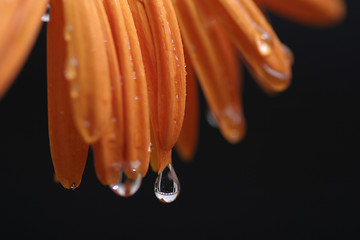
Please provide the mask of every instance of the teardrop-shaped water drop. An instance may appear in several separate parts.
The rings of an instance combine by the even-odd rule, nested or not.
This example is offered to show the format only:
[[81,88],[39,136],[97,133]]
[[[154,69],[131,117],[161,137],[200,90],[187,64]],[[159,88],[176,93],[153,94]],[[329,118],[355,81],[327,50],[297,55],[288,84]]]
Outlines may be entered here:
[[114,192],[123,197],[128,197],[133,195],[137,192],[141,185],[142,179],[142,177],[140,173],[137,173],[137,177],[136,179],[132,179],[127,176],[126,175],[122,169],[120,175],[120,176],[118,184],[111,186],[111,188]]
[[161,201],[165,203],[170,203],[174,201],[176,199],[180,192],[180,184],[176,174],[172,165],[173,164],[170,164],[162,170],[158,176],[155,182],[154,191],[157,198]]

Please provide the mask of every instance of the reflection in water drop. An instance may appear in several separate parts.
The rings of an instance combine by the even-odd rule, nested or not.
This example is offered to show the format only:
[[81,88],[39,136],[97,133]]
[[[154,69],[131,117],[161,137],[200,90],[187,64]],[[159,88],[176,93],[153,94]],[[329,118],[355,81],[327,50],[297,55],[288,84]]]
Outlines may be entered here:
[[161,201],[165,203],[170,203],[174,201],[176,199],[180,192],[180,184],[176,174],[172,165],[170,164],[162,171],[161,171],[157,178],[155,182],[154,191],[157,198]]
[[126,175],[122,169],[120,175],[120,176],[118,184],[111,186],[111,188],[114,192],[123,197],[128,197],[133,195],[137,192],[141,185],[142,179],[142,177],[140,173],[137,173],[137,177],[136,179],[132,179],[126,176]]

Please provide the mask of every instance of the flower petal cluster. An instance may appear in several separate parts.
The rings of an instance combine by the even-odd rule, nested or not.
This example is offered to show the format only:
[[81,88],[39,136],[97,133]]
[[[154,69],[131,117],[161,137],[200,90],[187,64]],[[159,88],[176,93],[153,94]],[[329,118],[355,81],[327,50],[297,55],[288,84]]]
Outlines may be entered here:
[[[241,97],[242,82],[240,58],[260,87],[267,93],[272,94],[284,91],[291,83],[293,56],[289,48],[282,43],[263,14],[261,9],[268,9],[288,18],[312,26],[330,26],[340,21],[345,15],[345,3],[340,0],[171,0],[0,0],[0,97],[3,96],[23,64],[35,40],[42,23],[40,19],[49,6],[51,16],[47,26],[48,109],[49,119],[49,134],[51,153],[57,180],[66,188],[75,188],[80,184],[89,148],[93,149],[97,176],[100,181],[125,196],[133,194],[139,185],[138,180],[145,176],[149,166],[160,175],[164,169],[171,166],[171,155],[174,145],[182,158],[189,161],[193,156],[197,145],[199,114],[197,77],[210,109],[218,123],[221,133],[231,143],[238,143],[245,136],[246,126]],[[178,181],[172,166],[170,172],[174,181]]]

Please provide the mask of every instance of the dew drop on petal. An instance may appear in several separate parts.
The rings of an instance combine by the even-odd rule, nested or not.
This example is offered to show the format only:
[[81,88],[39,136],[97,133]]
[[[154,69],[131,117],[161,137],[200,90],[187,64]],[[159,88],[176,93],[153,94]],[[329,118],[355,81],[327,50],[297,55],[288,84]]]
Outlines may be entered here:
[[74,57],[69,57],[66,62],[66,67],[64,73],[66,79],[70,81],[76,78],[77,74],[77,70],[78,62],[76,58]]
[[280,72],[277,71],[269,66],[270,65],[264,64],[264,69],[267,73],[273,77],[278,79],[279,80],[285,80],[289,78],[289,76],[287,74]]
[[209,109],[208,108],[206,115],[206,119],[210,126],[212,126],[214,128],[219,128],[218,122],[213,112]]
[[148,152],[152,152],[153,144],[151,142],[149,143]]
[[72,38],[73,26],[71,25],[66,25],[64,28],[64,37],[65,41],[69,42],[70,40],[71,42]]
[[273,41],[271,37],[268,32],[267,32],[259,26],[255,24],[255,27],[257,31],[256,39],[255,39],[258,51],[259,51],[261,55],[265,56],[269,56],[267,55],[271,54]]
[[46,23],[50,21],[50,15],[47,13],[46,13],[41,17],[41,21],[46,22]]
[[73,85],[72,87],[71,85],[70,93],[70,97],[73,99],[75,99],[79,97],[79,86],[77,85]]
[[50,4],[47,5],[47,9],[46,13],[43,13],[45,14],[41,17],[41,21],[42,21],[46,23],[50,21]]
[[119,181],[116,185],[111,186],[111,188],[114,192],[120,196],[124,197],[128,197],[133,195],[137,192],[141,185],[142,179],[142,177],[140,173],[137,173],[137,177],[138,178],[134,179],[127,177],[123,170],[121,170]]
[[170,203],[174,201],[176,199],[180,192],[180,184],[176,174],[172,165],[173,164],[170,164],[162,170],[159,174],[155,182],[154,188],[154,192],[157,198],[161,201],[165,203]]

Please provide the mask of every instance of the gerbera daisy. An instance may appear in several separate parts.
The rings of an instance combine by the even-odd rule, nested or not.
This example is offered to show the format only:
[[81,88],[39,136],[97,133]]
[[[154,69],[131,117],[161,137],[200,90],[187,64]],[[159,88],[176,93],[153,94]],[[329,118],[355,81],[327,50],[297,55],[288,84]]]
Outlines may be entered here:
[[[224,137],[231,143],[239,142],[245,135],[245,121],[242,110],[241,97],[241,74],[236,49],[259,85],[268,93],[277,93],[286,89],[290,83],[293,58],[290,50],[282,44],[261,11],[253,0],[102,0],[0,0],[0,97],[4,94],[21,67],[41,25],[41,17],[51,3],[51,17],[47,27],[49,139],[56,178],[65,188],[75,189],[80,183],[90,144],[94,152],[95,168],[99,180],[122,196],[130,196],[136,192],[148,169],[151,154],[151,168],[159,174],[155,184],[155,194],[163,202],[172,202],[177,196],[181,187],[171,163],[171,151],[175,144],[180,155],[185,159],[191,159],[196,147],[199,110],[197,87],[193,67],[211,110]],[[337,22],[344,16],[345,8],[342,0],[294,0],[285,3],[279,0],[255,0],[258,4],[290,18],[317,26],[325,26]]]

